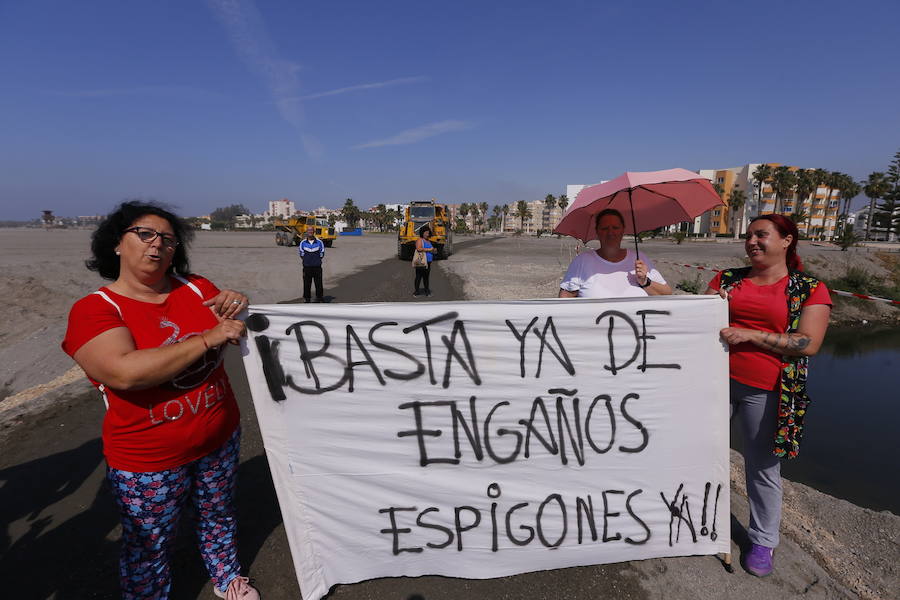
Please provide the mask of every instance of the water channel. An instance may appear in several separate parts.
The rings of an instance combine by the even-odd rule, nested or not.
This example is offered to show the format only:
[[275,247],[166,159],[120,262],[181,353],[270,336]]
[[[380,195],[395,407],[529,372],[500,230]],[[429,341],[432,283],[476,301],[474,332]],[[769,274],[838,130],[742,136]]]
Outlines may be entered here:
[[[820,353],[811,359],[808,390],[813,401],[808,412],[804,437],[799,458],[782,462],[782,473],[788,479],[805,484],[829,494],[875,510],[888,510],[900,516],[900,478],[897,473],[900,460],[900,435],[896,428],[900,413],[900,328],[870,329],[830,329]],[[736,431],[732,428],[732,439],[736,440]]]

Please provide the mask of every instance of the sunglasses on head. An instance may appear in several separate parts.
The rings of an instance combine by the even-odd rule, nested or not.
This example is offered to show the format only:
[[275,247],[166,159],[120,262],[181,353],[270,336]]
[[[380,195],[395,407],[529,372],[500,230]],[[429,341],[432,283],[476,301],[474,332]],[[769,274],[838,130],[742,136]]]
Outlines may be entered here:
[[157,231],[151,228],[136,226],[125,230],[126,233],[131,232],[136,234],[142,242],[149,243],[153,242],[157,237],[161,238],[163,245],[169,248],[174,248],[179,245],[179,240],[173,235]]

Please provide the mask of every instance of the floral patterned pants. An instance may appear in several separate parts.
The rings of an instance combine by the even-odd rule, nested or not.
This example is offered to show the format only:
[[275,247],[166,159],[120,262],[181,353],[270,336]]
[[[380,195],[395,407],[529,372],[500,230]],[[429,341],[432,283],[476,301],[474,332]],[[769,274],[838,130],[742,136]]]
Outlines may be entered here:
[[162,600],[168,599],[171,585],[169,558],[177,533],[180,514],[186,502],[192,503],[196,519],[195,528],[202,557],[215,586],[223,591],[232,579],[241,573],[236,551],[236,520],[233,500],[240,443],[240,428],[225,444],[205,457],[176,468],[157,472],[139,473],[107,468],[107,478],[119,510],[123,528],[120,562],[120,581],[123,599]]

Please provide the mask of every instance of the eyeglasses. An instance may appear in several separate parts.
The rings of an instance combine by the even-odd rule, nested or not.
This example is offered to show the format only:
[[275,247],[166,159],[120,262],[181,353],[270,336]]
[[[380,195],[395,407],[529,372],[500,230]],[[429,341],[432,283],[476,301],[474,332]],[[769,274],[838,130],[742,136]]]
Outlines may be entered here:
[[168,248],[174,248],[178,246],[180,242],[174,235],[163,233],[150,228],[135,226],[125,230],[126,233],[129,232],[135,233],[143,243],[151,243],[158,237],[162,239],[162,244]]

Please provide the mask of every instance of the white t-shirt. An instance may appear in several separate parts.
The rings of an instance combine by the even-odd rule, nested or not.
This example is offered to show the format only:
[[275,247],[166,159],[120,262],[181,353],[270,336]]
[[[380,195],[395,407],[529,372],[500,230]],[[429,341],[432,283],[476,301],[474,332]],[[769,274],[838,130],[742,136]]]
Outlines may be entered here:
[[[627,248],[625,258],[618,262],[610,262],[600,257],[594,249],[588,249],[574,258],[560,284],[560,288],[572,292],[577,292],[579,297],[600,298],[631,297],[648,295],[645,289],[639,287],[635,275],[635,251]],[[649,280],[664,284],[665,280],[655,268],[653,262],[640,252],[639,257],[647,265]]]

